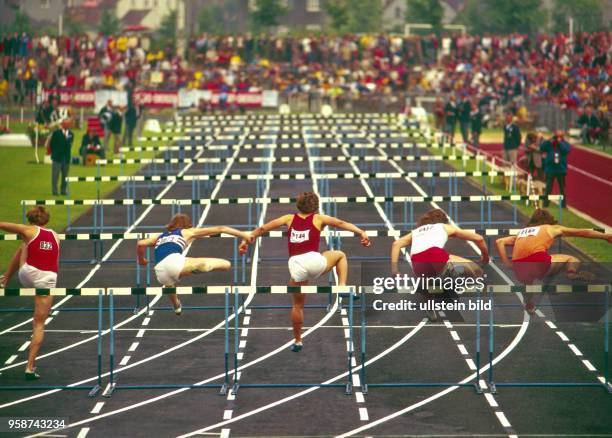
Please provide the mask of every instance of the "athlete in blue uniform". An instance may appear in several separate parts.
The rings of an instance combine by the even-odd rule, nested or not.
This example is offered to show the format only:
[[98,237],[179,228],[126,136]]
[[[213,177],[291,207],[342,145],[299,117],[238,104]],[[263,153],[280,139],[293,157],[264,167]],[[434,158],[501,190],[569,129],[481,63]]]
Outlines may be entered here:
[[[137,245],[138,263],[145,266],[148,262],[145,256],[145,248],[154,247],[156,265],[154,269],[159,283],[165,287],[174,287],[182,277],[192,274],[221,270],[229,270],[231,266],[230,262],[224,259],[216,258],[197,258],[185,257],[183,253],[190,243],[195,239],[217,234],[224,233],[239,237],[248,242],[253,240],[249,233],[242,232],[231,227],[219,226],[204,228],[193,228],[190,216],[183,214],[176,214],[166,227],[166,231],[156,236],[138,241]],[[182,311],[181,304],[176,294],[168,294],[177,315]]]

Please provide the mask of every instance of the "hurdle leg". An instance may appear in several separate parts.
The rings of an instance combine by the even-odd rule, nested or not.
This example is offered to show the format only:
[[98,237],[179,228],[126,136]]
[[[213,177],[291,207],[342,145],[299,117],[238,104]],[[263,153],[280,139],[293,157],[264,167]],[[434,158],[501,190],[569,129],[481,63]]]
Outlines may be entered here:
[[238,288],[234,288],[234,348],[234,381],[231,392],[233,395],[237,394],[239,388],[238,375],[238,359],[239,337],[239,297]]
[[353,391],[353,385],[352,381],[353,375],[353,368],[352,364],[353,358],[353,297],[353,291],[352,287],[349,291],[348,319],[349,323],[349,337],[348,360],[348,370],[347,383],[345,389],[345,395],[351,395]]
[[492,286],[489,290],[489,298],[491,302],[491,308],[489,312],[488,331],[489,339],[488,364],[489,366],[488,377],[490,392],[493,394],[497,393],[496,387],[494,382],[493,367],[494,341],[494,296],[494,292]]
[[482,394],[483,390],[480,385],[480,355],[481,327],[480,323],[481,321],[480,306],[479,306],[481,299],[480,291],[477,288],[477,293],[476,300],[477,298],[476,319],[476,342],[475,347],[476,355],[475,359],[476,367],[476,373],[474,385],[475,385],[475,390],[477,394]]
[[610,337],[609,332],[609,315],[610,311],[609,306],[609,298],[610,286],[608,285],[605,289],[605,298],[604,302],[605,307],[604,328],[604,383],[608,393],[612,394],[612,383],[610,382],[609,369],[609,341]]
[[103,307],[103,289],[99,289],[98,298],[98,326],[97,349],[97,384],[88,392],[88,397],[92,398],[96,396],[101,389],[102,381],[102,333]]
[[224,296],[224,314],[225,318],[224,327],[224,382],[219,391],[219,395],[226,396],[229,385],[229,288],[226,286]]
[[361,386],[361,390],[364,395],[368,393],[368,388],[366,380],[366,314],[366,295],[365,291],[361,288],[360,295],[361,302],[360,305],[361,316],[360,325],[361,349],[360,359],[361,365],[360,374]]
[[114,379],[114,304],[113,293],[112,289],[109,289],[109,298],[108,302],[109,310],[109,382],[106,387],[102,395],[102,396],[107,398],[111,397],[116,387],[116,383]]

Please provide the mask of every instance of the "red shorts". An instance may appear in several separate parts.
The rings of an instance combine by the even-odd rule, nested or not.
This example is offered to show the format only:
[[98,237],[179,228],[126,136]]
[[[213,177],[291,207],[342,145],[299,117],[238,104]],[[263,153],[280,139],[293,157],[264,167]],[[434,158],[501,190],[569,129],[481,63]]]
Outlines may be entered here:
[[416,254],[411,255],[412,266],[415,276],[436,277],[440,275],[444,270],[449,259],[449,254],[444,249],[437,247],[431,247],[431,248]]
[[551,262],[551,256],[546,252],[538,252],[521,259],[513,260],[513,269],[518,280],[525,285],[532,284],[535,280],[544,278],[550,270]]

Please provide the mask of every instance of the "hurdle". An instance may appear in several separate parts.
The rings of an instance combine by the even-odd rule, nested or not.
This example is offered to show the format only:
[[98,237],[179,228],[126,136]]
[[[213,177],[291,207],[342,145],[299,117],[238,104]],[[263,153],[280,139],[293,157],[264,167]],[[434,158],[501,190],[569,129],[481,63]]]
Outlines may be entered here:
[[88,391],[87,396],[90,398],[96,397],[102,387],[102,340],[103,332],[102,326],[103,322],[103,298],[105,295],[105,289],[101,288],[83,288],[81,289],[54,289],[50,290],[38,289],[0,289],[0,297],[5,296],[27,296],[44,295],[63,296],[67,295],[80,296],[98,296],[97,307],[91,310],[97,310],[96,369],[96,382],[94,385],[64,384],[46,384],[0,385],[0,391],[20,391],[53,390],[84,390]]

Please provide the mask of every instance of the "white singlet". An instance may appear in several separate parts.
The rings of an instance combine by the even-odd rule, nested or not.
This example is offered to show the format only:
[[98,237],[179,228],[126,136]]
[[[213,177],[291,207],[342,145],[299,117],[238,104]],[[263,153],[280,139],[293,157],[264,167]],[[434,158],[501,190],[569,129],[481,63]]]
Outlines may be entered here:
[[433,247],[437,247],[443,249],[448,240],[448,236],[443,223],[439,223],[435,224],[430,224],[424,225],[416,229],[412,233],[412,240],[410,252],[411,255],[417,254],[427,250]]

